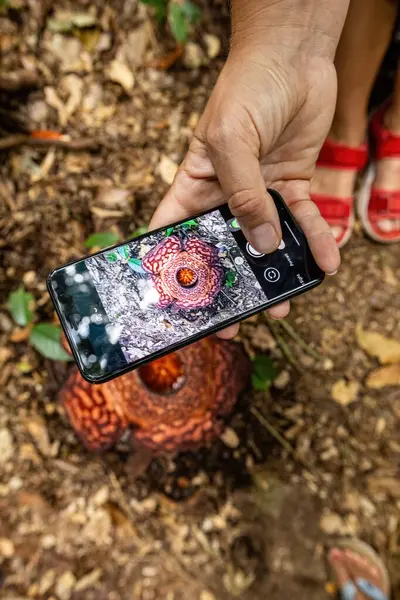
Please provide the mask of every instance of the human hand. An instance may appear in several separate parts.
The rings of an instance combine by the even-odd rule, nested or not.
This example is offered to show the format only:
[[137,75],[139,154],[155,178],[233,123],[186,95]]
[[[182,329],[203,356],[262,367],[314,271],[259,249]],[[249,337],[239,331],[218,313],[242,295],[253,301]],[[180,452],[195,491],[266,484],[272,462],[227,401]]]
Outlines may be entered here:
[[[233,214],[238,217],[244,233],[252,245],[261,252],[268,253],[276,249],[281,238],[280,222],[273,201],[265,188],[270,187],[280,192],[306,235],[314,256],[321,269],[330,274],[336,272],[340,263],[340,255],[329,227],[310,198],[310,183],[319,151],[329,130],[333,114],[336,96],[336,77],[333,63],[329,58],[286,51],[285,46],[243,45],[232,46],[230,54],[196,130],[187,154],[178,171],[172,186],[156,211],[150,225],[155,228],[212,209],[227,200]],[[289,302],[270,308],[272,318],[283,318],[289,311]],[[232,337],[237,331],[236,325],[224,330],[223,337]]]

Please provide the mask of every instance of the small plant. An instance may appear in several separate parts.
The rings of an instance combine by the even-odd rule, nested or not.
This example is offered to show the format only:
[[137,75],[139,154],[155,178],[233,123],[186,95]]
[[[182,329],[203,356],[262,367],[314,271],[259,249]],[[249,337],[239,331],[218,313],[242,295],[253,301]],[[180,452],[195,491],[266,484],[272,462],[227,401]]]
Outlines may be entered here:
[[275,366],[272,360],[268,356],[264,355],[258,355],[253,359],[252,370],[252,385],[254,389],[261,391],[268,392],[273,381],[277,375],[277,371]]
[[73,360],[63,348],[61,344],[61,328],[51,323],[40,323],[34,324],[35,315],[32,309],[34,299],[31,293],[26,292],[22,285],[18,290],[10,294],[8,303],[8,307],[15,323],[21,327],[25,327],[29,329],[28,339],[32,346],[41,354],[47,358],[55,360],[68,361]]
[[200,18],[201,14],[200,10],[197,5],[189,0],[140,0],[145,4],[152,6],[155,10],[155,15],[158,22],[163,23],[168,22],[173,35],[178,44],[184,44],[188,38],[191,26],[197,22]]
[[120,241],[120,234],[110,231],[105,232],[101,232],[95,233],[91,235],[86,239],[84,243],[85,247],[90,248],[98,247],[99,248],[105,248],[113,245]]
[[138,237],[148,232],[148,227],[145,225],[136,229],[131,235],[132,238]]

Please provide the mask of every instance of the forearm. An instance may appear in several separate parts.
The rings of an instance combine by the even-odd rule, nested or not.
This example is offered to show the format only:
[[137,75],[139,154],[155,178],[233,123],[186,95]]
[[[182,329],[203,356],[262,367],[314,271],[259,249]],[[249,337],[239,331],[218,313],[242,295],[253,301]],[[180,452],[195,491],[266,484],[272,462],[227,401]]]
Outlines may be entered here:
[[348,9],[349,0],[232,0],[232,46],[241,46],[250,42],[290,48],[296,51],[302,51],[326,56],[333,59]]

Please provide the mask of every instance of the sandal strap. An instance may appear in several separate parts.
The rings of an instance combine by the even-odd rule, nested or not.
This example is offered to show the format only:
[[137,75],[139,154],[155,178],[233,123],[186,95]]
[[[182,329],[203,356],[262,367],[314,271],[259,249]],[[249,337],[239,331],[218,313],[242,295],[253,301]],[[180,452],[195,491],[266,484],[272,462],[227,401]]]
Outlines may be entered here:
[[336,198],[331,196],[319,194],[313,194],[312,198],[316,205],[317,205],[322,217],[331,225],[338,225],[342,226],[350,217],[352,213],[353,197],[345,198]]
[[400,192],[396,191],[386,191],[372,188],[368,209],[369,217],[371,221],[376,221],[384,218],[393,219],[400,219]]
[[361,170],[367,165],[368,156],[367,145],[363,144],[358,147],[352,147],[338,143],[327,137],[322,147],[317,162],[318,166],[357,171]]
[[370,127],[372,135],[374,139],[376,160],[380,160],[386,158],[400,157],[400,136],[390,131],[385,127],[383,122],[385,113],[388,105],[386,103],[374,116],[371,121]]
[[357,588],[353,582],[349,581],[343,585],[340,590],[340,599],[343,600],[355,600],[356,597],[358,592]]
[[367,580],[363,578],[357,578],[356,583],[359,590],[368,598],[372,600],[388,600],[387,596],[383,592],[383,591],[372,584]]

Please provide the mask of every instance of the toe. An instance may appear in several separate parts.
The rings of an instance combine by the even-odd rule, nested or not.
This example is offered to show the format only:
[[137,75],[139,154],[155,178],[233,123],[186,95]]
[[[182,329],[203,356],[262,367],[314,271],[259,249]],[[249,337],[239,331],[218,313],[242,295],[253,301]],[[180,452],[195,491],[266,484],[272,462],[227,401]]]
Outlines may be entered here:
[[333,548],[329,553],[328,560],[331,566],[336,578],[337,582],[339,588],[343,588],[344,585],[351,581],[351,577],[346,567],[344,560],[344,555],[342,551],[337,548]]

